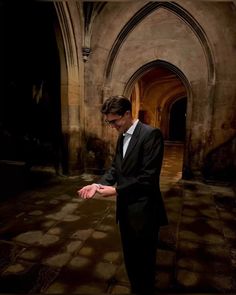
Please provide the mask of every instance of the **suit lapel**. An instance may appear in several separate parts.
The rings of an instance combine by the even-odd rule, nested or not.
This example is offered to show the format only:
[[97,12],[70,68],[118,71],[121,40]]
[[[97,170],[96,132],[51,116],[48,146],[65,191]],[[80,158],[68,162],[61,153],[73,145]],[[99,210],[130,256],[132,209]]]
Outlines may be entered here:
[[125,156],[123,160],[123,164],[125,162],[134,148],[138,140],[141,128],[141,124],[139,121],[135,129],[128,146]]
[[118,139],[117,146],[118,150],[118,154],[122,161],[123,159],[123,134],[121,134]]

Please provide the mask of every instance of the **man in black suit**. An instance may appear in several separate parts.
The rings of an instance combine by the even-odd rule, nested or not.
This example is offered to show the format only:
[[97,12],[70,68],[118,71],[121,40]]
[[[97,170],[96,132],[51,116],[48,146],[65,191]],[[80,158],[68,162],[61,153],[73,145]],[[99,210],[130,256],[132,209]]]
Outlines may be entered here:
[[167,218],[159,186],[159,180],[163,157],[163,138],[159,129],[153,128],[140,122],[139,120],[133,120],[132,115],[132,106],[130,101],[124,96],[113,96],[106,100],[102,106],[101,112],[104,114],[105,120],[110,126],[116,129],[119,133],[114,159],[110,169],[105,174],[98,183],[89,185],[82,188],[78,193],[83,198],[92,198],[96,192],[105,197],[113,195],[117,195],[117,220],[119,224],[125,264],[127,272],[131,285],[131,293],[149,295],[154,291],[155,275],[156,253],[158,238],[159,227],[167,224]]

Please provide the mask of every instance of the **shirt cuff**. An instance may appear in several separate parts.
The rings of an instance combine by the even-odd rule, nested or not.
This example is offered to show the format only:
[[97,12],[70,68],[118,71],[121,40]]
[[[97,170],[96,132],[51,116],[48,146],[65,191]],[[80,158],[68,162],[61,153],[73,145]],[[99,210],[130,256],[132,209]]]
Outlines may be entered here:
[[93,185],[95,185],[99,190],[101,187],[101,185],[96,183],[93,183]]

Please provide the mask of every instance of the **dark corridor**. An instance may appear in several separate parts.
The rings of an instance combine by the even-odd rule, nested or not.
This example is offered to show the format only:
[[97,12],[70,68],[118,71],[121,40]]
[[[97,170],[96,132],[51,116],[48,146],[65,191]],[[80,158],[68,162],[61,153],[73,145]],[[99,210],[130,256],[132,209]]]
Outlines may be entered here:
[[0,160],[9,161],[23,161],[30,167],[34,165],[53,165],[57,169],[60,163],[61,137],[60,82],[60,67],[59,58],[53,24],[53,20],[55,20],[55,14],[53,3],[43,3],[35,1],[29,2],[21,2],[3,1],[1,5],[2,20],[3,50],[1,64],[3,78],[0,82],[1,99],[0,118],[0,139],[1,141]]
[[174,141],[179,141],[183,142],[185,140],[186,124],[186,108],[187,98],[185,97],[180,99],[173,103],[170,113],[169,130],[169,140]]

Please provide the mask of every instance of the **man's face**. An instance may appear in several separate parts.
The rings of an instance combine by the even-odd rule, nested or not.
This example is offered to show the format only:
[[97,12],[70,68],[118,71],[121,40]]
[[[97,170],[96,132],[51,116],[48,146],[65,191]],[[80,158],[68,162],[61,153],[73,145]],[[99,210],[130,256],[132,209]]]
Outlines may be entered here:
[[128,111],[123,115],[119,115],[110,113],[105,115],[105,122],[108,123],[111,128],[115,128],[119,133],[125,133],[132,124],[132,120],[130,117],[130,112]]

